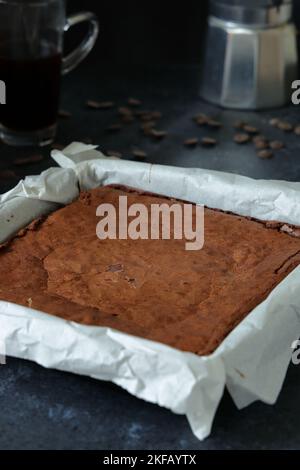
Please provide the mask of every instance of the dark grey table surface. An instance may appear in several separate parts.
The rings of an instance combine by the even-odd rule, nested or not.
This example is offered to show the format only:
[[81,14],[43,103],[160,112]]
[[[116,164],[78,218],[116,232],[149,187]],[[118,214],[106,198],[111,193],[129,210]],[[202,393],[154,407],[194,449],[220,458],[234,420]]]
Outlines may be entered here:
[[[190,167],[199,167],[231,172],[255,178],[300,181],[300,138],[293,134],[285,134],[269,125],[271,116],[287,119],[294,124],[300,121],[300,107],[292,106],[271,112],[247,113],[221,110],[203,102],[197,97],[198,67],[157,67],[125,69],[100,66],[93,55],[80,68],[63,80],[62,107],[72,112],[72,119],[60,120],[57,141],[62,144],[89,139],[103,150],[121,151],[125,158],[131,158],[132,149],[136,146],[148,152],[148,162]],[[6,366],[0,366],[0,449],[216,449],[300,449],[300,433],[298,428],[300,377],[296,366],[291,365],[281,394],[275,407],[257,403],[242,411],[237,410],[227,392],[218,410],[211,437],[200,443],[193,435],[185,418],[139,400],[112,384],[53,370],[47,370],[27,361],[8,358]],[[154,142],[141,135],[137,122],[126,126],[118,134],[110,134],[104,129],[118,120],[116,109],[105,111],[93,111],[85,107],[86,99],[113,100],[117,106],[125,105],[130,95],[143,101],[143,109],[160,110],[163,115],[159,127],[168,131],[168,137],[160,142]],[[242,119],[258,127],[268,138],[284,140],[287,148],[276,153],[272,160],[258,159],[252,145],[239,146],[232,141],[234,131],[231,125],[238,119]],[[12,161],[41,151],[36,149],[16,149],[0,144],[0,170],[11,169],[16,172],[16,179],[0,179],[0,192],[6,191],[15,185],[18,179],[28,174],[37,174],[54,164],[50,157],[50,148],[43,148],[44,161],[16,168]],[[207,112],[223,123],[222,130],[212,131],[196,127],[191,118],[198,112]],[[216,136],[220,144],[213,149],[185,148],[182,143],[187,137]]]

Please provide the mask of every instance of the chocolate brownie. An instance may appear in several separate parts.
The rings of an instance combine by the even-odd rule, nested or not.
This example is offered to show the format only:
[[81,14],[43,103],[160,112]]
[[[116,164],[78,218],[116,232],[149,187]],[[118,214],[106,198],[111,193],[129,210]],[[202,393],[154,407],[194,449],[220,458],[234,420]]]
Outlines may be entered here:
[[23,305],[82,324],[110,327],[134,335],[164,343],[179,349],[202,355],[211,353],[243,318],[265,299],[275,286],[287,276],[300,262],[300,239],[292,236],[293,229],[281,223],[266,224],[243,217],[205,208],[205,245],[201,251],[185,251],[185,240],[99,240],[96,235],[96,226],[100,219],[96,215],[96,209],[100,203],[111,203],[117,206],[119,195],[128,195],[128,205],[138,202],[147,205],[160,203],[173,204],[171,200],[163,197],[110,187],[102,187],[80,195],[78,200],[42,219],[36,221],[0,248],[0,299]]

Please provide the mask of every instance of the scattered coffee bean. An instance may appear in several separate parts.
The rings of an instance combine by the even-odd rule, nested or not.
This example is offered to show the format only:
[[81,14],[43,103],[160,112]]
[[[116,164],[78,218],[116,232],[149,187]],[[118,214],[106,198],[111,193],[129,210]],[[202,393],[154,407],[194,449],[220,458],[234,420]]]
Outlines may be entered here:
[[210,118],[206,117],[202,116],[204,117],[197,117],[199,118],[195,121],[197,125],[201,127],[207,124],[207,123],[209,119]]
[[266,150],[260,150],[257,154],[258,157],[262,159],[271,159],[273,156],[273,152],[270,150],[264,149]]
[[60,109],[58,113],[58,117],[64,119],[72,118],[71,117],[72,115],[73,114],[65,110],[61,109]]
[[253,135],[258,133],[258,129],[256,127],[249,125],[245,125],[243,128],[243,130],[249,134]]
[[209,119],[207,122],[207,125],[212,128],[217,129],[221,128],[222,127],[222,123],[218,121],[213,119]]
[[143,122],[141,125],[141,129],[144,134],[144,135],[149,136],[153,135],[152,134],[153,128],[155,127],[156,123],[155,121],[146,121],[148,122]]
[[294,130],[295,134],[299,136],[300,136],[300,125],[297,125]]
[[201,139],[201,142],[202,146],[208,147],[212,147],[217,145],[217,143],[218,143],[216,139],[209,137],[205,137]]
[[278,118],[272,118],[269,122],[270,125],[274,127],[277,127],[280,121],[280,119]]
[[122,158],[122,154],[120,152],[112,150],[108,150],[106,153],[106,155],[110,157],[114,157],[120,159]]
[[285,121],[280,121],[277,126],[279,129],[285,132],[291,132],[293,131],[293,127],[289,122]]
[[111,133],[120,131],[122,128],[122,124],[118,123],[114,123],[116,124],[113,124],[107,127],[106,130]]
[[250,140],[250,136],[247,134],[243,133],[239,133],[234,136],[234,142],[238,144],[245,144],[249,142]]
[[258,141],[265,141],[267,142],[268,140],[264,135],[260,134],[253,136],[252,140],[254,144],[255,143]]
[[133,114],[131,109],[127,107],[119,107],[118,109],[118,113],[122,116],[128,116],[128,115],[132,116],[132,114]]
[[271,141],[270,144],[270,148],[273,150],[280,150],[284,148],[285,146],[283,142],[281,141],[274,140],[276,141]]
[[189,138],[184,141],[184,145],[187,147],[193,147],[197,146],[198,142],[199,144],[199,139],[197,138]]
[[137,158],[138,159],[142,159],[142,160],[146,158],[147,158],[147,153],[144,151],[140,149],[134,149],[132,152],[133,156]]
[[160,140],[166,137],[167,136],[167,132],[162,130],[160,130],[152,129],[150,135],[154,138],[158,140]]
[[264,140],[260,139],[262,140],[256,140],[254,143],[254,144],[256,148],[256,149],[260,150],[267,149],[269,148],[269,144],[268,141]]
[[0,170],[0,179],[9,180],[9,179],[13,179],[17,178],[17,176],[14,171],[10,170]]
[[129,114],[125,114],[121,116],[121,119],[123,123],[128,124],[134,122],[134,120],[135,120],[133,115]]
[[43,155],[39,154],[35,154],[27,157],[15,159],[13,163],[15,164],[13,165],[20,166],[35,163],[41,162],[44,158]]
[[130,98],[129,97],[128,102],[129,105],[134,107],[141,106],[142,102],[141,104],[141,101],[135,98]]
[[210,117],[203,113],[199,113],[193,117],[193,120],[199,125],[203,125],[207,123],[210,119]]
[[95,109],[99,109],[100,105],[100,103],[96,101],[92,100],[88,100],[86,103],[86,105],[90,108]]
[[87,106],[92,109],[100,109],[104,110],[112,108],[114,105],[114,103],[110,101],[102,102],[97,101],[93,100],[88,100],[86,103]]
[[235,122],[233,125],[233,126],[235,129],[239,129],[242,130],[246,124],[244,121],[240,120],[236,121]]

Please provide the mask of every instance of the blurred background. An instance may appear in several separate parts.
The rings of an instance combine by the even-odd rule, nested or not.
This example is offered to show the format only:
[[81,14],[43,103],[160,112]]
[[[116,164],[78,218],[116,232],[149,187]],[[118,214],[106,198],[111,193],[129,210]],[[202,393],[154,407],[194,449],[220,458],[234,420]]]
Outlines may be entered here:
[[[113,0],[107,2],[96,0],[67,0],[67,14],[89,10],[97,14],[100,25],[100,35],[92,52],[80,66],[63,78],[61,90],[61,109],[69,113],[69,118],[60,117],[54,148],[63,148],[74,140],[96,144],[104,152],[120,155],[123,159],[135,159],[134,153],[137,149],[145,152],[145,162],[191,167],[199,167],[242,174],[253,178],[300,180],[300,162],[299,158],[300,140],[300,107],[291,104],[289,95],[285,105],[266,107],[259,111],[243,108],[237,110],[214,105],[200,97],[200,79],[205,49],[205,37],[208,12],[208,0],[190,0],[184,3],[163,1],[140,2],[135,0],[124,2]],[[51,145],[44,148],[12,148],[0,143],[2,155],[0,162],[0,193],[8,190],[21,178],[29,174],[37,174],[55,163],[50,157]],[[133,97],[141,101],[141,110],[160,112],[161,116],[155,123],[155,130],[165,133],[165,137],[153,138],[145,135],[139,118],[125,124],[119,111]],[[235,140],[235,135],[238,131],[235,125],[239,121],[252,126],[268,141],[274,141],[280,149],[260,158],[250,135],[248,145],[241,147]],[[86,34],[86,25],[76,26],[65,35],[65,52],[75,49]],[[269,57],[280,63],[272,41],[268,46],[265,70],[274,86],[278,80],[277,76],[269,72]],[[196,126],[195,117],[203,112],[219,126]],[[87,103],[91,100],[112,103],[111,108],[104,111],[92,109]],[[300,31],[300,0],[294,0],[294,21]],[[216,54],[217,41],[212,41],[208,47],[209,54],[222,57],[222,53]],[[282,121],[283,131],[269,124],[274,118]],[[215,143],[209,148],[201,143],[205,138],[214,139]],[[185,142],[191,139],[199,143],[188,147]],[[241,53],[243,63],[247,62],[247,54]],[[33,161],[27,160],[31,155],[41,157]],[[208,83],[215,87],[209,72]]]
[[[94,54],[98,56],[99,61],[109,63],[122,64],[126,67],[139,64],[199,64],[202,44],[208,9],[208,0],[190,0],[186,2],[154,1],[149,2],[133,1],[122,2],[114,0],[107,2],[95,0],[68,0],[68,12],[75,12],[79,10],[92,10],[98,14],[102,33],[100,37]],[[300,0],[294,0],[294,15],[299,30],[300,28]],[[72,44],[70,37],[68,43]]]

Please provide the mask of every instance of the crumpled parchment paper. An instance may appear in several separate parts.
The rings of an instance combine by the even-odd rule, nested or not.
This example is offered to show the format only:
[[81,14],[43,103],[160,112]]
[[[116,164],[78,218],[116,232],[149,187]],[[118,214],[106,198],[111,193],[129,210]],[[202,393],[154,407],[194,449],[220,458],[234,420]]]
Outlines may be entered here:
[[[165,345],[128,335],[108,328],[84,326],[7,302],[0,301],[0,342],[5,343],[7,355],[32,360],[46,367],[72,372],[114,382],[139,398],[167,408],[177,413],[186,415],[194,434],[201,440],[210,434],[213,420],[226,385],[237,407],[242,408],[257,400],[270,404],[275,403],[281,389],[292,354],[291,344],[300,336],[300,268],[296,268],[285,280],[276,287],[265,301],[256,308],[237,326],[212,355],[201,357],[174,349]],[[125,185],[265,220],[278,220],[300,226],[300,184],[276,181],[259,181],[236,175],[198,169],[186,169],[132,162],[107,158],[92,146],[74,142],[63,151],[52,151],[52,157],[62,168],[52,168],[38,176],[28,177],[13,189],[0,197],[0,243],[6,240],[36,217],[69,203],[77,197],[80,189],[88,189],[112,183]]]

